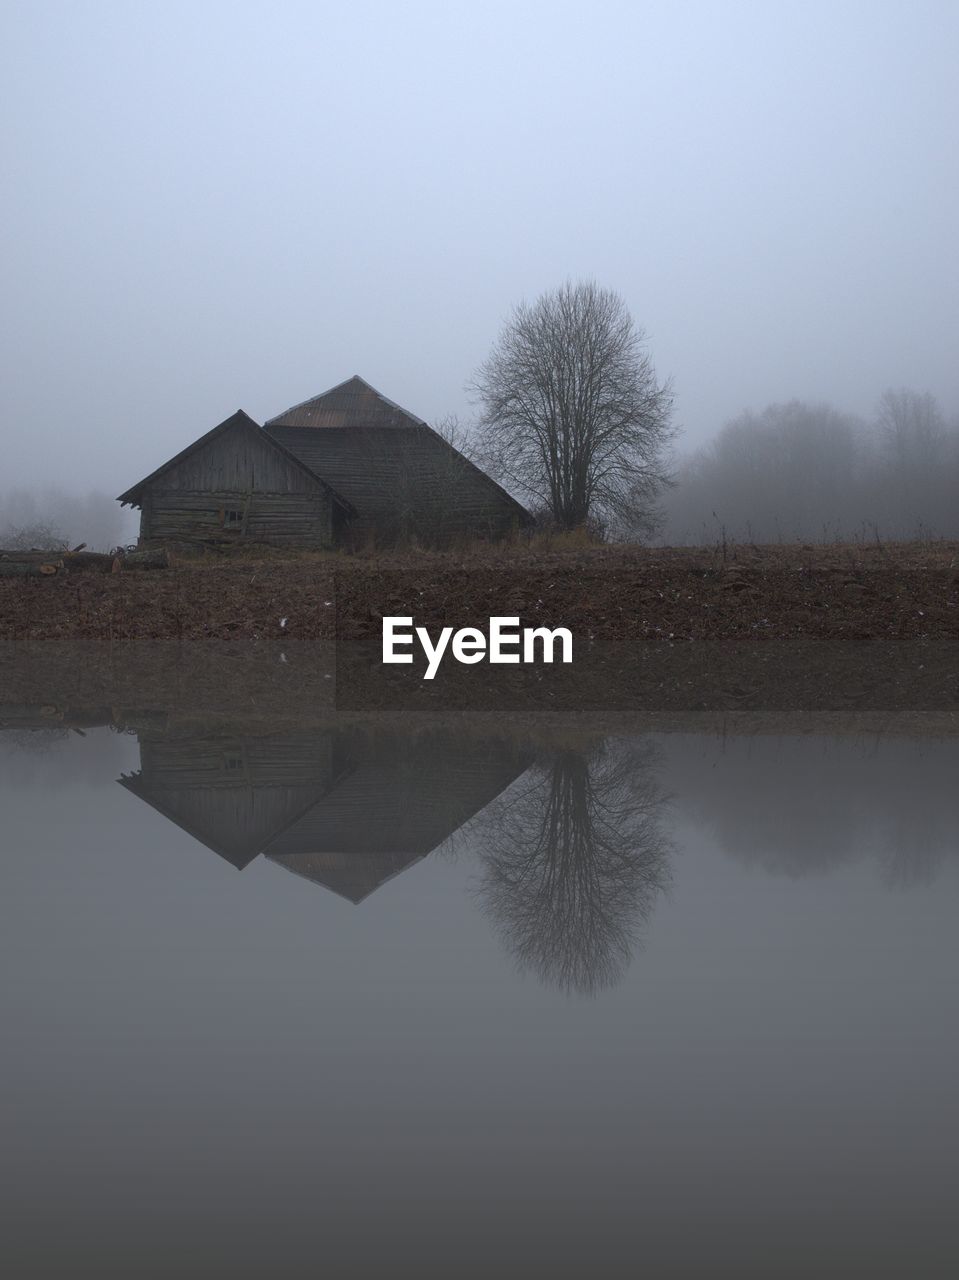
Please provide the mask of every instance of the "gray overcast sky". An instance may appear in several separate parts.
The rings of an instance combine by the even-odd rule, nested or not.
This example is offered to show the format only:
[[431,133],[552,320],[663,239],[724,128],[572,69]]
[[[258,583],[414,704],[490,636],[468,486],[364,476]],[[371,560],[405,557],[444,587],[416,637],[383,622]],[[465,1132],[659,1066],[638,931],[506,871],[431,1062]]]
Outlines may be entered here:
[[121,490],[239,406],[261,420],[355,372],[424,417],[470,410],[463,388],[514,302],[581,275],[620,291],[649,334],[658,371],[674,376],[686,444],[697,444],[740,409],[801,395],[867,414],[887,384],[931,389],[952,413],[959,405],[957,130],[959,123],[959,3],[471,4],[7,3],[0,17],[4,249],[0,293],[3,322],[0,488],[53,484]]

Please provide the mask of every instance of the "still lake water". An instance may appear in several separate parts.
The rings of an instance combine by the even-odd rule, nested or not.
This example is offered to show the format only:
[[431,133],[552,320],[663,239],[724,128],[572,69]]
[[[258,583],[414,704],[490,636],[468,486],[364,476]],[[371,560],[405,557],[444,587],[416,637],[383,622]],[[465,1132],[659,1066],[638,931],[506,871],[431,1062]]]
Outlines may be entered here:
[[5,1275],[32,1276],[863,1276],[951,1277],[959,1274],[956,977],[959,958],[959,739],[862,733],[607,733],[562,720],[539,732],[496,731],[461,717],[451,724],[346,720],[238,731],[191,721],[129,729],[20,726],[0,733]]

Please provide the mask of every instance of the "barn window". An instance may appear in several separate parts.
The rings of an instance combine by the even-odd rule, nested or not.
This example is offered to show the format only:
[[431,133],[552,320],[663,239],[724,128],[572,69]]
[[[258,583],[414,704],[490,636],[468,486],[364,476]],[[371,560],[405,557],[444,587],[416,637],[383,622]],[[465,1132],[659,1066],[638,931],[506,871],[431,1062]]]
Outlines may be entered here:
[[224,513],[224,525],[227,527],[242,525],[243,515],[242,511],[236,510],[226,510]]

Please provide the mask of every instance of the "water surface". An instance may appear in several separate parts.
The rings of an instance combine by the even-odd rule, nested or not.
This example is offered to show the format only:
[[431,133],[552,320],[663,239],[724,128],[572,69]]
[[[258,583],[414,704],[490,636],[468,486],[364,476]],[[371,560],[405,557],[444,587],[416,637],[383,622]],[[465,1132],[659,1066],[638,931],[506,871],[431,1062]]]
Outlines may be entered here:
[[519,729],[455,719],[348,720],[238,728],[169,714],[125,730],[88,724],[78,733],[50,708],[1,733],[4,1193],[11,1275],[382,1275],[953,1275],[957,1264],[954,979],[959,952],[959,741],[947,738],[844,734],[608,733],[580,721]]

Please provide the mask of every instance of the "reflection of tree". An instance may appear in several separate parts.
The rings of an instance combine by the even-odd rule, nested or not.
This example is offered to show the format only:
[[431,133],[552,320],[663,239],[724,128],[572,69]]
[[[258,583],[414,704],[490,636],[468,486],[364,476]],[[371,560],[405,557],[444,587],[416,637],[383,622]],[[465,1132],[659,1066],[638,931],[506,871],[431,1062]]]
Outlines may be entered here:
[[544,981],[569,991],[591,992],[616,984],[628,965],[640,929],[668,880],[668,841],[659,825],[664,798],[654,777],[655,749],[602,744],[583,751],[564,749],[532,768],[514,789],[487,810],[481,825],[483,872],[479,892],[485,910],[494,921],[521,968],[535,972]]
[[909,825],[902,823],[887,833],[885,847],[879,846],[883,882],[890,888],[905,890],[932,883],[945,861],[949,849],[955,849],[954,832],[950,832],[948,824],[939,820],[939,814],[928,813],[912,815],[915,822]]
[[723,851],[743,863],[774,874],[797,878],[832,873],[866,859],[874,860],[887,887],[901,890],[930,883],[948,858],[959,849],[959,793],[954,785],[959,761],[959,743],[940,741],[933,747],[919,739],[830,738],[814,735],[802,738],[733,738],[672,752],[681,774],[684,805]]

